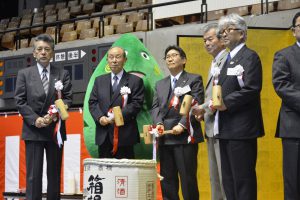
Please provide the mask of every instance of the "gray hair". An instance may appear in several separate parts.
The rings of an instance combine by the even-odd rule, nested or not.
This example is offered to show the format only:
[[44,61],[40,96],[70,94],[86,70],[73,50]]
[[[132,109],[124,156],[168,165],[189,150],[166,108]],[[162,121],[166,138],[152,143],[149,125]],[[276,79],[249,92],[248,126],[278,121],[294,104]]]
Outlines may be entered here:
[[54,46],[54,41],[53,39],[50,35],[46,34],[41,34],[37,36],[34,38],[34,49],[36,48],[35,43],[39,41],[42,41],[48,43],[52,49],[53,51],[54,49],[55,44]]
[[216,31],[216,35],[219,40],[221,37],[220,33],[219,32],[218,24],[216,23],[211,23],[207,24],[205,27],[204,25],[203,31],[203,35],[210,31],[210,30],[214,29]]
[[245,21],[242,17],[235,13],[233,13],[226,16],[222,16],[219,21],[218,24],[219,31],[220,30],[222,30],[227,27],[231,25],[235,26],[238,30],[239,29],[244,32],[244,41],[246,40],[247,34],[247,25]]
[[120,48],[123,52],[123,57],[126,58],[127,58],[126,50],[122,47],[118,46],[112,46],[108,49],[107,54],[111,49],[116,48]]

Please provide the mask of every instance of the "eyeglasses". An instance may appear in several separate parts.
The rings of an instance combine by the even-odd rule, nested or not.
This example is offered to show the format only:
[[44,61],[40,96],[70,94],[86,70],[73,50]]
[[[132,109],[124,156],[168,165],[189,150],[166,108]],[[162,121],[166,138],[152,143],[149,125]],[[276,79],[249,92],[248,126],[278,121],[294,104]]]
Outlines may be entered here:
[[163,59],[167,60],[171,58],[173,59],[179,55],[178,53],[175,53],[168,55]]
[[222,34],[226,33],[227,34],[233,31],[237,31],[242,29],[234,28],[227,28],[222,30],[221,29],[220,34]]
[[300,24],[296,25],[292,28],[296,29],[294,28],[299,28],[300,30]]

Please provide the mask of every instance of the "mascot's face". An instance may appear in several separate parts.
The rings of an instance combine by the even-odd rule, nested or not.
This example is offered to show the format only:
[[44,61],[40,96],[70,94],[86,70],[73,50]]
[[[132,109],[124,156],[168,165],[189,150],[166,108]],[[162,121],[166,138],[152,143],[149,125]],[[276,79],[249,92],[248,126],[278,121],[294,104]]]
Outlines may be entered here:
[[[155,83],[159,80],[163,78],[163,74],[160,69],[155,59],[145,47],[143,43],[135,36],[132,34],[124,34],[111,46],[116,47],[120,47],[124,49],[126,54],[127,59],[125,63],[124,68],[126,72],[134,74],[142,78],[144,82],[145,90],[145,97],[144,103],[142,109],[137,118],[139,129],[141,133],[143,124],[151,124],[152,122],[149,112],[150,108],[151,109]],[[88,101],[90,97],[90,93],[94,84],[95,78],[100,75],[111,72],[111,69],[107,59],[108,58],[106,54],[105,56],[100,62],[90,80],[87,90],[84,102],[84,132],[85,142],[86,146],[92,157],[96,157],[98,149],[95,143],[95,123],[89,112],[88,107]],[[137,158],[151,158],[151,146],[146,147],[142,141],[139,145],[135,145]]]

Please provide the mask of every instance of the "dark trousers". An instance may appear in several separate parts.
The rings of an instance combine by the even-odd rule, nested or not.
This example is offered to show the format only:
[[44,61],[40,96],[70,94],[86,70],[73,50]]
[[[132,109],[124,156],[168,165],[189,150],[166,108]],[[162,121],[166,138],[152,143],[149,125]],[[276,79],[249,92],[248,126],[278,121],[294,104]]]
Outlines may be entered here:
[[226,197],[229,200],[257,200],[257,184],[255,166],[256,168],[257,152],[257,139],[241,140],[231,140],[219,139],[220,144],[221,164],[223,186],[225,191]]
[[121,158],[133,159],[135,158],[134,151],[134,147],[132,146],[119,146],[117,151],[115,155],[112,155],[112,152],[113,146],[109,139],[109,137],[108,135],[103,143],[104,144],[99,145],[98,148],[99,158],[112,158],[123,159]]
[[159,145],[160,167],[160,173],[164,178],[161,182],[162,191],[162,195],[164,200],[179,200],[178,192],[179,188],[179,180],[178,175],[179,173],[181,183],[182,193],[184,200],[199,200],[199,194],[197,180],[197,164],[198,144],[189,145]]
[[44,151],[45,149],[47,164],[47,179],[48,183],[47,190],[47,200],[60,200],[60,176],[61,170],[62,152],[62,148],[59,148],[57,144],[53,141],[25,141],[26,155],[26,199],[31,200],[42,200],[42,181],[43,169]]
[[287,139],[283,138],[282,140],[283,154],[283,166],[284,188],[284,199],[287,200],[299,200],[300,198],[300,139]]

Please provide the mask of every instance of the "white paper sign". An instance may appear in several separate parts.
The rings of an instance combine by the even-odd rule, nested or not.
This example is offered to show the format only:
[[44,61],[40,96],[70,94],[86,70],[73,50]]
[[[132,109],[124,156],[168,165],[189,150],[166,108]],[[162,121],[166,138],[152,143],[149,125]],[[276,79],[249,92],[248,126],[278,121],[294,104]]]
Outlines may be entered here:
[[73,51],[68,51],[68,60],[72,60],[79,59],[79,51],[77,50]]
[[58,52],[60,53],[55,53],[54,59],[55,57],[55,62],[61,61],[65,61],[66,60],[66,56],[65,52]]

